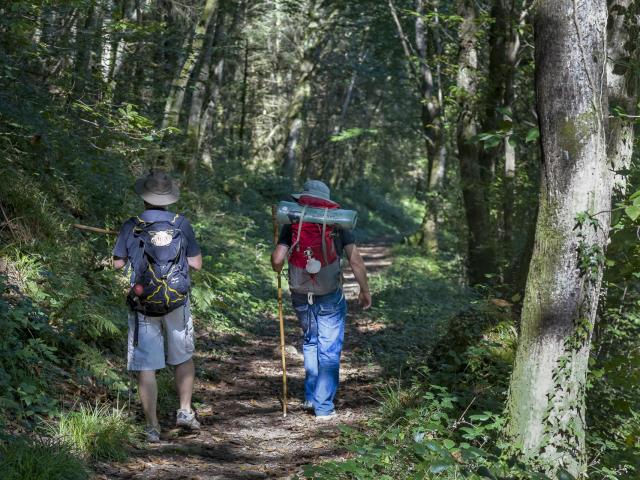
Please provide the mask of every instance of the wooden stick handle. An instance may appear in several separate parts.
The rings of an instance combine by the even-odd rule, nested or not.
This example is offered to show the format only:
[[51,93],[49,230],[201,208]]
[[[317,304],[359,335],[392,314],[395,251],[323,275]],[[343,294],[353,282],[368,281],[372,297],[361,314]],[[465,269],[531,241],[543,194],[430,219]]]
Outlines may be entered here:
[[106,229],[95,227],[79,224],[74,224],[73,227],[81,230],[90,231],[96,233],[114,235],[118,235],[119,232],[117,231]]
[[[280,329],[280,346],[281,350],[282,374],[283,402],[283,416],[287,417],[287,388],[286,365],[285,342],[285,335],[283,313],[283,301],[282,288],[281,273],[280,270],[277,274],[278,300],[279,325]],[[272,205],[272,215],[274,234],[274,244],[277,245],[278,239],[278,226],[276,220],[276,206]]]

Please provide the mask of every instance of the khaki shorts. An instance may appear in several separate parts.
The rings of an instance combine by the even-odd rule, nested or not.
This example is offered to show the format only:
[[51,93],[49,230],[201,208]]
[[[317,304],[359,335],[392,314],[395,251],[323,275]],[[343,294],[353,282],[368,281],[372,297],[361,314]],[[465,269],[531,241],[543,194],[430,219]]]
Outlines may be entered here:
[[167,365],[179,365],[192,358],[194,349],[194,335],[192,318],[189,305],[187,304],[170,312],[166,316],[152,317],[138,313],[139,325],[138,344],[135,348],[133,344],[135,317],[133,312],[129,312],[128,355],[128,370],[135,371],[157,370],[163,368]]

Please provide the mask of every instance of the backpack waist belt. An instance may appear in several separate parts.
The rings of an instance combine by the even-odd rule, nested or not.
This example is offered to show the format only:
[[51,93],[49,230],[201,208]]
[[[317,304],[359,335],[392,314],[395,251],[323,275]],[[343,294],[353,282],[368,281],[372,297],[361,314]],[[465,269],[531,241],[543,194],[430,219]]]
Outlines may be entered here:
[[318,295],[311,293],[299,293],[291,292],[291,296],[292,300],[300,302],[305,301],[310,305],[312,305],[317,302],[322,302],[322,301],[334,296],[339,292],[343,292],[340,287],[334,291],[330,293],[322,295]]

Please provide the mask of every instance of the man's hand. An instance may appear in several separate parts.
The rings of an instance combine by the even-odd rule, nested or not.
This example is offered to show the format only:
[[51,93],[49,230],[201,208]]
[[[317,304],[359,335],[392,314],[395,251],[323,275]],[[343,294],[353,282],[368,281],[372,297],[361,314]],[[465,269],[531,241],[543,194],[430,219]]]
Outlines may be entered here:
[[372,304],[372,300],[371,293],[367,290],[361,290],[358,296],[359,301],[361,306],[362,306],[363,310],[366,310],[370,308]]
[[282,244],[278,244],[272,253],[271,258],[271,262],[273,270],[277,272],[281,271],[283,267],[288,254],[289,248],[288,246]]
[[197,271],[197,270],[201,270],[202,266],[202,256],[200,253],[199,255],[192,257],[187,257],[187,262],[189,267]]
[[363,309],[367,309],[371,307],[372,303],[371,295],[368,284],[366,267],[362,258],[355,244],[350,244],[345,247],[349,262],[357,282],[360,288],[360,292],[358,297]]

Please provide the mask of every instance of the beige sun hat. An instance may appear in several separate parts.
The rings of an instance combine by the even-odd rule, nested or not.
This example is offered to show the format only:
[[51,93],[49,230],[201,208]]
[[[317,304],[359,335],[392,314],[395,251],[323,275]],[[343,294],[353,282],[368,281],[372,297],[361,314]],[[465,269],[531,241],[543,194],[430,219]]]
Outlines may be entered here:
[[167,173],[161,170],[152,170],[148,175],[136,181],[134,189],[137,194],[148,204],[156,206],[166,206],[174,203],[178,201],[180,194],[178,186],[175,184]]

